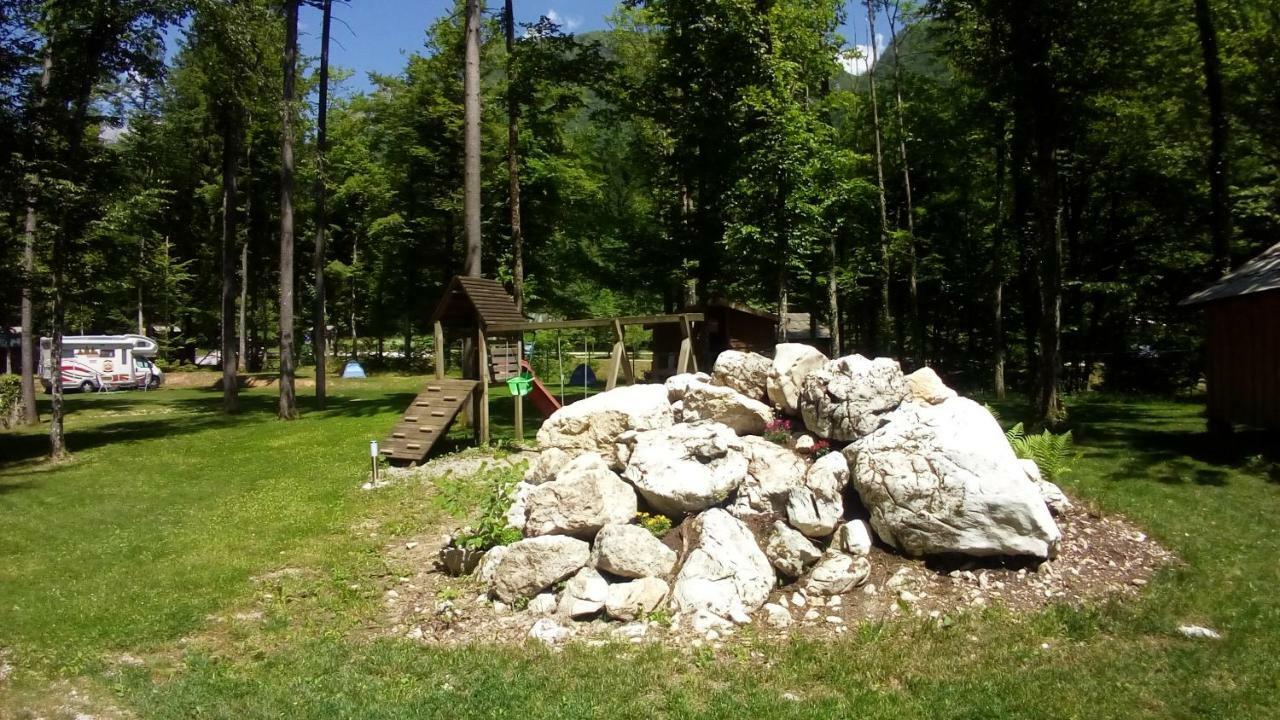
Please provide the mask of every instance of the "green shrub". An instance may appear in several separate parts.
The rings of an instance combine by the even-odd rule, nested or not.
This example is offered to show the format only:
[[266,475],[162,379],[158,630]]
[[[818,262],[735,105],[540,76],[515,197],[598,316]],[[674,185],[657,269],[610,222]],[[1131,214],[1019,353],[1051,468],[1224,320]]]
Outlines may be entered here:
[[21,399],[21,381],[18,375],[6,374],[0,376],[0,427],[8,427],[11,420],[17,421]]
[[502,465],[492,468],[485,466],[479,473],[482,487],[488,489],[481,503],[481,516],[470,532],[455,539],[455,545],[473,550],[487,550],[493,547],[514,543],[522,538],[522,533],[507,524],[505,515],[513,503],[516,486],[523,476],[526,464]]
[[1023,423],[1018,423],[1006,432],[1006,437],[1018,458],[1034,460],[1044,480],[1056,483],[1060,477],[1070,472],[1072,466],[1079,456],[1074,450],[1072,431],[1058,434],[1045,430],[1039,435],[1027,435]]

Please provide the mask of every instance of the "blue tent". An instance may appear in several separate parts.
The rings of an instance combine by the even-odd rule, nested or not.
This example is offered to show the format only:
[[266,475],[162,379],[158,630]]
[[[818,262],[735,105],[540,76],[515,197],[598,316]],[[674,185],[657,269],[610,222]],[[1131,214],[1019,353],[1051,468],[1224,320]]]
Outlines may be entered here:
[[342,378],[347,379],[355,378],[356,379],[365,379],[367,376],[362,366],[356,360],[351,360],[346,363],[342,374]]
[[594,385],[596,382],[596,378],[590,366],[584,363],[576,366],[572,374],[568,384],[577,386],[588,385]]

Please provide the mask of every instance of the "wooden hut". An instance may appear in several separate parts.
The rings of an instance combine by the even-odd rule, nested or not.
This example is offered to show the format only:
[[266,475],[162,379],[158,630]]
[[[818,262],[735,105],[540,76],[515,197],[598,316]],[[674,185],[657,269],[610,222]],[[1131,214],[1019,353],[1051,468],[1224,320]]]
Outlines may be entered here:
[[[730,349],[771,354],[777,337],[778,319],[775,315],[724,299],[714,299],[706,303],[686,308],[681,312],[700,314],[705,320],[693,329],[693,345],[698,368],[709,370],[720,353]],[[668,324],[651,326],[653,331],[652,343],[654,358],[652,375],[656,381],[675,374],[682,337],[681,328]]]
[[1212,285],[1184,299],[1179,305],[1204,307],[1207,332],[1206,376],[1208,393],[1207,417],[1211,428],[1228,429],[1236,424],[1280,430],[1280,244],[1276,244],[1262,254],[1228,274]]

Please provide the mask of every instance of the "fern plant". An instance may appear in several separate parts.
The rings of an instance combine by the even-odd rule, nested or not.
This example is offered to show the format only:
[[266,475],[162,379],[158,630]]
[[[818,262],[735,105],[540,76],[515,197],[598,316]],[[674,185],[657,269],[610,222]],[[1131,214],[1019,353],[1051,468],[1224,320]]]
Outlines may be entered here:
[[1006,437],[1017,457],[1034,461],[1040,472],[1042,479],[1055,483],[1064,475],[1069,473],[1078,455],[1074,450],[1072,431],[1058,434],[1045,430],[1039,435],[1026,433],[1023,423],[1018,423],[1006,432]]

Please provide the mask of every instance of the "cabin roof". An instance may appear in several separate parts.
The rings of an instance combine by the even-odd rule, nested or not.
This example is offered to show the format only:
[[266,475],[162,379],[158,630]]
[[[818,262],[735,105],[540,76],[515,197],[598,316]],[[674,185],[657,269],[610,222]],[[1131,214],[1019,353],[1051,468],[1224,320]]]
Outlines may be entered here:
[[1215,283],[1191,295],[1180,302],[1180,306],[1190,306],[1247,295],[1280,289],[1280,243],[1277,243],[1258,256],[1225,275]]
[[454,276],[432,315],[432,323],[438,321],[447,326],[458,327],[475,327],[477,322],[483,329],[496,324],[526,322],[526,318],[517,308],[513,299],[500,282],[485,278]]
[[831,335],[829,326],[819,321],[816,325],[816,334],[810,332],[814,329],[810,312],[791,312],[787,314],[785,329],[787,341],[830,339]]

